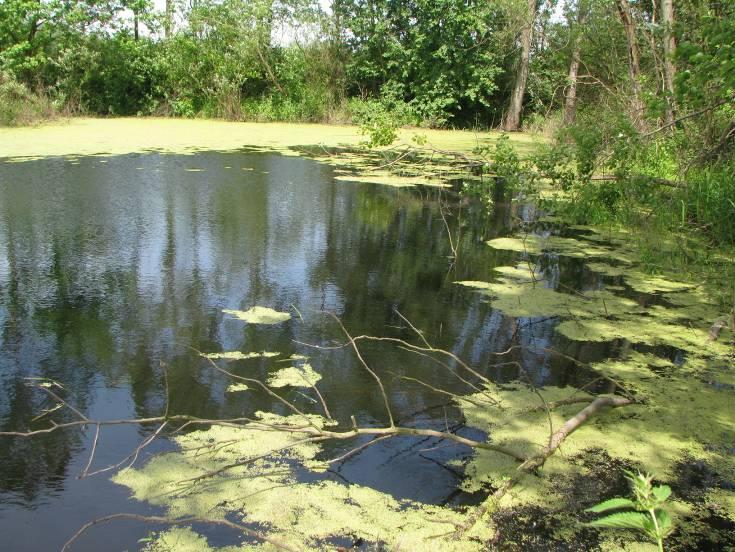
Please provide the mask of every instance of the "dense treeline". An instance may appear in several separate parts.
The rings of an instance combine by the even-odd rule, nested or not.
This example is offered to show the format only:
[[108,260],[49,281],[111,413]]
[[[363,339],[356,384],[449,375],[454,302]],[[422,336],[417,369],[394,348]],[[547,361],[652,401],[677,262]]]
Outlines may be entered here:
[[[623,105],[636,126],[651,118],[670,121],[676,110],[676,69],[679,64],[683,96],[699,90],[699,104],[727,89],[731,82],[713,91],[709,71],[716,70],[727,81],[728,67],[720,68],[713,56],[728,62],[728,52],[711,41],[719,33],[732,34],[729,3],[678,0],[675,21],[671,0],[502,0],[484,3],[471,0],[334,0],[328,10],[313,0],[201,0],[190,2],[167,1],[168,11],[156,13],[150,0],[115,0],[71,2],[64,0],[5,0],[0,7],[0,63],[7,82],[11,77],[69,111],[119,115],[154,114],[300,120],[327,120],[344,117],[349,99],[378,100],[407,122],[443,126],[505,126],[509,131],[519,128],[521,111],[526,126],[562,112],[566,122],[574,121],[576,107],[608,103],[614,112]],[[732,35],[723,37],[732,46]]]
[[[585,220],[616,215],[630,196],[644,202],[664,188],[680,223],[695,223],[722,241],[735,235],[735,188],[731,153],[735,129],[735,6],[723,0],[333,0],[328,7],[316,0],[167,0],[164,11],[156,11],[151,0],[4,0],[0,5],[0,121],[7,124],[42,117],[56,111],[105,115],[149,115],[222,117],[234,120],[346,121],[450,127],[542,130],[558,140],[533,163],[539,172],[569,190],[584,210],[575,214]],[[590,178],[605,173],[608,179],[589,186]]]

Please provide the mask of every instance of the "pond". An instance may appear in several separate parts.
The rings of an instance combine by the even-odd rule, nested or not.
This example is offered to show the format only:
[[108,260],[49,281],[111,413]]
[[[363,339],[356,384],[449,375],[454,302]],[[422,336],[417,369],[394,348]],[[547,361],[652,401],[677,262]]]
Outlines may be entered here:
[[[582,365],[615,356],[619,342],[573,340],[555,332],[559,316],[512,316],[492,307],[483,294],[454,282],[494,280],[494,268],[517,263],[518,252],[488,247],[486,240],[508,234],[517,221],[533,216],[531,207],[499,201],[491,211],[436,188],[395,188],[335,180],[333,168],[305,159],[264,153],[212,152],[189,155],[146,153],[114,156],[60,157],[0,164],[0,423],[4,432],[41,427],[55,412],[29,425],[29,421],[57,403],[29,385],[31,378],[51,378],[65,387],[58,393],[93,420],[155,417],[165,411],[209,418],[251,417],[255,411],[282,411],[282,404],[264,393],[229,393],[230,380],[198,352],[277,351],[279,358],[257,358],[221,364],[239,375],[266,380],[288,355],[305,355],[323,378],[319,385],[334,419],[369,425],[386,423],[383,398],[350,347],[335,348],[346,340],[332,312],[351,333],[416,340],[408,320],[435,346],[451,351],[496,382],[529,381],[538,386],[581,387],[597,377]],[[130,499],[128,489],[110,482],[108,473],[79,479],[92,453],[94,431],[73,429],[33,439],[0,439],[0,530],[7,550],[57,550],[84,522],[119,511],[158,515],[162,510]],[[389,440],[343,462],[328,478],[367,486],[399,498],[435,504],[469,504],[478,498],[457,491],[460,474],[447,464],[470,455],[470,448],[438,446],[436,439]],[[378,343],[360,348],[368,364],[383,378],[396,420],[482,439],[483,432],[463,425],[464,419],[448,398],[424,384],[462,395],[472,389],[435,361]],[[546,256],[539,262],[549,286],[568,294],[599,290],[609,278],[586,268],[582,258]],[[75,544],[75,550],[135,549],[154,526],[124,521],[94,529]],[[123,426],[104,430],[94,452],[91,471],[121,462],[150,432],[151,427]],[[291,314],[285,324],[247,325],[222,311],[251,309],[258,305]],[[296,403],[316,410],[314,397],[289,388],[283,394]],[[143,451],[138,463],[171,446],[162,439]],[[211,544],[230,544],[230,536],[208,529]],[[335,455],[351,447],[333,445],[327,450]],[[519,348],[499,361],[498,354],[520,344]]]

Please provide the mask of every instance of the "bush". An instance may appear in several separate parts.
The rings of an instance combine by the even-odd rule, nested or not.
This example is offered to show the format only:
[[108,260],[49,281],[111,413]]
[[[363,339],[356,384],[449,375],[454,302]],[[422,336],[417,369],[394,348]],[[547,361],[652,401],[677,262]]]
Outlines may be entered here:
[[20,83],[11,75],[5,72],[0,72],[0,125],[11,126],[30,124],[41,120],[50,118],[54,116],[54,110],[47,97],[31,93],[26,86]]
[[160,70],[155,43],[148,39],[135,40],[124,32],[109,38],[91,37],[89,47],[96,55],[92,57],[82,57],[78,62],[85,63],[92,62],[92,67],[82,68],[77,72],[83,76],[79,83],[80,96],[83,107],[92,112],[105,115],[126,115],[149,114],[154,111],[160,98],[156,90],[163,78]]
[[691,171],[687,178],[686,184],[677,196],[678,202],[681,207],[681,222],[698,224],[716,241],[723,243],[733,242],[735,238],[735,162],[731,160],[721,162],[712,166]]
[[361,133],[367,136],[368,140],[364,143],[369,147],[374,147],[387,146],[393,143],[398,137],[398,129],[400,125],[400,119],[384,104],[378,100],[370,100],[366,101],[353,101],[350,105],[353,116],[353,121],[361,127]]

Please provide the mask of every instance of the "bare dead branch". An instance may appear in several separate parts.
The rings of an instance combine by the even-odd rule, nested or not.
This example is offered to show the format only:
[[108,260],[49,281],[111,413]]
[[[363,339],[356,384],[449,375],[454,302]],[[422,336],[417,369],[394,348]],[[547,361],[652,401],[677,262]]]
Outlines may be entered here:
[[351,335],[336,315],[332,313],[328,313],[339,325],[343,332],[347,337],[361,364],[370,374],[375,380],[380,390],[388,417],[390,426],[393,427],[395,426],[394,420],[387,395],[380,377],[371,369],[362,356],[357,346],[356,341]]
[[406,381],[412,381],[437,393],[449,396],[458,401],[464,401],[481,408],[489,406],[488,404],[483,404],[466,396],[458,395],[442,389],[433,386],[417,378],[409,377],[396,374],[396,378]]
[[[96,475],[109,471],[112,471],[121,467],[129,461],[128,467],[131,467],[136,461],[143,449],[152,443],[159,435],[166,426],[168,422],[164,421],[158,428],[156,431],[149,435],[125,458],[116,464],[91,472],[88,471],[94,454],[94,449],[90,457],[90,461],[87,467],[78,477],[79,479]],[[97,424],[98,432],[100,426]]]
[[377,437],[365,443],[350,450],[350,451],[330,460],[324,462],[329,465],[342,462],[353,456],[358,454],[367,448],[382,441],[390,439],[397,435],[385,435],[383,436]]
[[397,309],[393,310],[403,321],[407,323],[409,327],[413,330],[426,346],[426,347],[430,348],[431,346],[424,336],[423,332],[416,328],[410,320],[406,317]]
[[542,466],[549,457],[553,455],[567,437],[579,428],[589,419],[607,407],[616,408],[633,404],[633,401],[627,398],[616,396],[600,396],[591,401],[587,406],[566,421],[552,436],[548,445],[535,455],[527,459],[519,465],[514,476],[505,481],[468,519],[458,532],[459,536],[472,528],[488,511],[494,508],[507,492],[526,474],[533,471]]

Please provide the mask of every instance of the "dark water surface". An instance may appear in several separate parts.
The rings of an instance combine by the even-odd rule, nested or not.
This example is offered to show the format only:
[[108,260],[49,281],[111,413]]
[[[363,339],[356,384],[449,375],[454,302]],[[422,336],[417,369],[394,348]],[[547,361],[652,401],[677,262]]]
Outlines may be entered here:
[[[324,379],[319,384],[336,418],[346,422],[352,414],[362,423],[384,423],[385,415],[376,386],[348,348],[319,352],[297,342],[328,345],[345,340],[336,323],[318,311],[334,312],[352,333],[416,339],[395,311],[405,314],[436,346],[445,347],[500,382],[530,376],[537,384],[578,385],[591,377],[547,347],[589,362],[609,355],[604,346],[566,342],[552,332],[556,319],[513,319],[493,310],[480,294],[452,283],[458,280],[490,280],[495,266],[513,264],[514,254],[490,249],[483,241],[507,232],[511,218],[528,216],[522,208],[499,204],[493,213],[452,198],[448,222],[459,242],[459,257],[454,263],[435,189],[403,189],[334,181],[331,168],[306,160],[267,154],[203,153],[191,156],[152,154],[0,163],[0,425],[4,431],[46,428],[46,419],[30,421],[55,402],[27,385],[27,378],[48,377],[64,384],[64,398],[92,419],[160,416],[165,404],[162,362],[167,365],[171,412],[208,417],[246,416],[257,410],[283,410],[261,393],[224,393],[230,382],[188,347],[208,352],[240,350],[307,354]],[[94,431],[61,431],[33,439],[0,438],[0,547],[4,550],[57,550],[85,521],[116,512],[159,513],[128,498],[126,489],[110,483],[106,474],[77,480],[88,460]],[[334,477],[375,487],[398,496],[433,502],[453,500],[458,476],[439,464],[468,452],[456,446],[419,453],[434,442],[395,440],[372,448],[340,467]],[[444,397],[420,385],[395,379],[395,374],[415,377],[460,394],[470,391],[443,368],[422,358],[382,344],[363,347],[366,360],[383,376],[397,418],[406,424],[461,425],[461,418]],[[73,550],[133,550],[152,527],[130,522],[116,522],[92,530]],[[121,461],[151,429],[125,426],[104,430],[94,460],[94,470]],[[247,309],[258,304],[293,314],[291,321],[275,326],[251,326],[222,315],[222,309]],[[600,286],[599,278],[584,270],[580,261],[545,266],[552,280],[581,290]],[[233,371],[266,380],[274,361],[249,360],[228,365]],[[497,353],[513,345],[529,347],[507,357],[521,364],[497,366]],[[319,409],[293,391],[288,397],[316,413]],[[142,459],[167,446],[164,440],[145,452]],[[69,420],[74,417],[57,411],[46,418]]]

